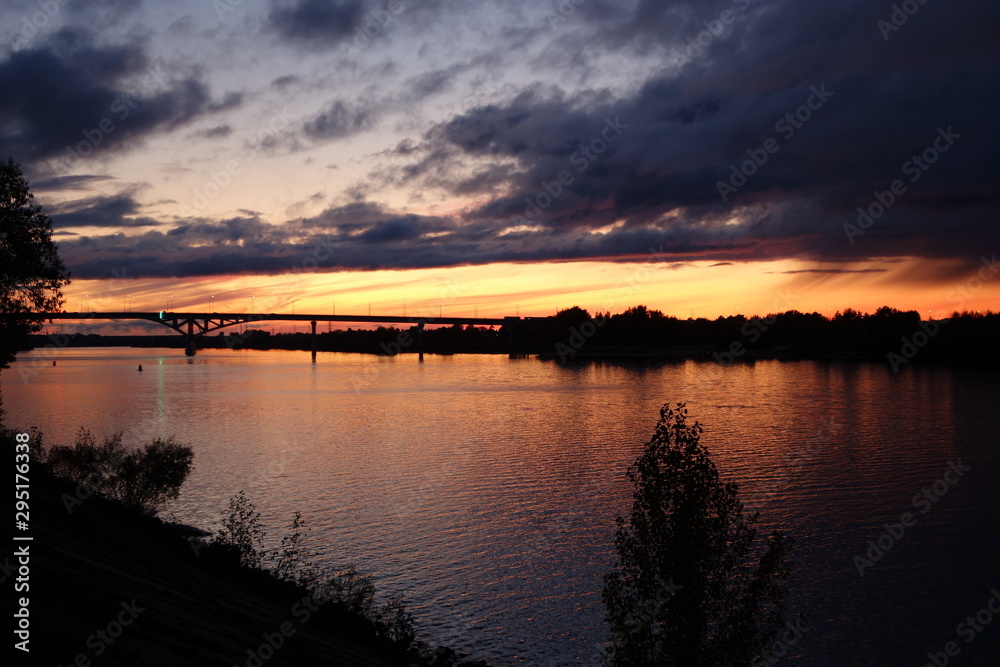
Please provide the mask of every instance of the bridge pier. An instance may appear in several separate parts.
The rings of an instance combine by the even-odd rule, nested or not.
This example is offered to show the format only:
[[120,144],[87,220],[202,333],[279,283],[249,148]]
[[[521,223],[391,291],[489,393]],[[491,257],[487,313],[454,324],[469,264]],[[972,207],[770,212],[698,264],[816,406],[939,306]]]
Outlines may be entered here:
[[424,359],[424,322],[417,322],[417,339],[418,361],[423,363]]
[[316,331],[317,325],[317,321],[312,319],[311,324],[311,357],[312,363],[316,363],[317,349],[317,335]]
[[187,325],[188,331],[186,337],[187,346],[185,350],[185,355],[191,357],[195,356],[196,352],[195,343],[195,337],[193,331],[193,320],[188,320]]

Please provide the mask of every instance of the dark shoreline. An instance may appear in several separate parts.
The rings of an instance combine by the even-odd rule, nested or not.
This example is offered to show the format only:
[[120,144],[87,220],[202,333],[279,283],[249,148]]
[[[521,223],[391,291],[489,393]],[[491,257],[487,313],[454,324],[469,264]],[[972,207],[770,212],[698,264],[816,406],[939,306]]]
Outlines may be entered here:
[[428,329],[419,324],[404,328],[380,326],[374,329],[348,329],[273,334],[267,330],[251,328],[200,335],[144,335],[110,336],[59,333],[29,338],[24,347],[122,346],[180,348],[190,346],[189,352],[211,349],[278,349],[317,352],[347,352],[389,355],[411,353],[536,355],[560,360],[630,358],[648,360],[693,359],[715,361],[724,365],[761,359],[883,360],[894,372],[913,363],[955,364],[1000,367],[1000,313],[957,312],[947,319],[922,319],[917,311],[901,311],[885,306],[868,315],[849,309],[828,318],[816,313],[789,311],[761,317],[736,316],[680,320],[640,305],[621,313],[593,315],[575,306],[550,317],[511,318],[498,328],[456,324]]
[[[1000,369],[1000,344],[982,354],[971,357],[965,349],[961,355],[925,354],[920,350],[910,358],[896,350],[880,353],[846,350],[795,350],[788,347],[761,349],[744,349],[737,355],[710,345],[613,345],[605,346],[585,345],[578,349],[535,345],[484,347],[446,347],[434,345],[420,350],[408,348],[390,354],[381,349],[351,347],[321,348],[317,352],[370,354],[376,356],[391,356],[415,354],[442,355],[471,354],[521,356],[536,356],[540,359],[565,363],[577,363],[587,361],[633,361],[641,363],[662,363],[691,360],[729,366],[760,361],[825,361],[882,363],[894,370],[909,366]],[[20,351],[69,348],[127,347],[137,349],[173,349],[183,356],[184,340],[178,336],[125,336],[67,335],[63,345],[54,343],[50,336],[32,335]],[[247,351],[251,350],[264,351],[280,350],[309,353],[312,347],[305,343],[294,345],[227,345],[221,336],[201,339],[198,350],[206,352],[220,350]],[[287,334],[292,337],[302,334]]]
[[[94,496],[68,503],[67,499],[79,498],[77,484],[50,474],[41,463],[31,466],[30,610],[31,618],[30,657],[32,664],[70,665],[75,664],[174,666],[258,665],[251,655],[274,654],[261,663],[270,667],[326,666],[411,667],[430,664],[416,653],[375,635],[366,618],[316,603],[303,590],[263,572],[241,568],[202,557],[192,545],[193,529],[126,511],[119,503]],[[484,662],[468,663],[467,667],[486,667]]]

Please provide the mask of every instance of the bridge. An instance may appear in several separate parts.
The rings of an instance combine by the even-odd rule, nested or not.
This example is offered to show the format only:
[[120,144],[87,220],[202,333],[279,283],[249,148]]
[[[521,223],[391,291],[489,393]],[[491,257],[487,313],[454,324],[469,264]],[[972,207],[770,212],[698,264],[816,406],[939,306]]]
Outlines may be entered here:
[[4,316],[48,320],[146,320],[169,327],[185,337],[187,343],[185,354],[193,357],[196,353],[195,338],[227,327],[264,321],[304,321],[312,323],[312,356],[316,356],[316,328],[318,322],[330,322],[414,324],[418,327],[417,341],[418,349],[422,349],[423,330],[425,325],[448,325],[507,326],[513,335],[514,328],[526,321],[548,319],[535,317],[513,317],[491,318],[467,317],[421,317],[386,315],[328,315],[306,314],[250,313],[184,313],[163,311],[151,312],[70,312],[29,314],[18,316]]

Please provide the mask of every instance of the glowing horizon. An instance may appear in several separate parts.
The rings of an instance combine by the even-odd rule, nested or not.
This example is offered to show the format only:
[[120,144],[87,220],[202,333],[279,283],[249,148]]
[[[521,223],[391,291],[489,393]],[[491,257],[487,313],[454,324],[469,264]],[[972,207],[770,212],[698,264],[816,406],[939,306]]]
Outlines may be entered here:
[[[914,263],[928,270],[925,260],[887,262],[878,273],[822,273],[787,260],[714,266],[707,263],[690,263],[680,267],[649,263],[582,262],[537,264],[509,264],[401,271],[302,273],[290,276],[232,276],[204,279],[76,281],[65,290],[67,312],[154,311],[366,315],[381,315],[491,317],[514,316],[547,316],[576,305],[592,313],[616,313],[640,304],[678,318],[763,315],[792,310],[830,315],[848,308],[869,313],[882,306],[918,311],[923,319],[948,317],[953,311],[1000,310],[1000,280],[977,280],[977,267],[962,273],[953,263],[943,262],[930,268],[949,278],[914,286],[908,279]],[[576,281],[572,291],[547,286]]]

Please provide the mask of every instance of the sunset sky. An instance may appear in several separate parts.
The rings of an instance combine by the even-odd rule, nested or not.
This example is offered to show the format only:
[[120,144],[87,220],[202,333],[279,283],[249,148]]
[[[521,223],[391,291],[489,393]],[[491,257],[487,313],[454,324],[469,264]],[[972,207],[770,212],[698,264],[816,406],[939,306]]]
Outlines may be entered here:
[[998,252],[1000,73],[1000,7],[993,1],[828,2],[585,0],[479,3],[424,0],[206,0],[158,3],[129,0],[7,0],[0,8],[0,156],[18,161],[54,225],[61,255],[72,273],[65,310],[214,310],[276,312],[394,313],[497,316],[550,314],[573,305],[615,312],[640,303],[682,317],[893,306],[941,317],[956,309],[1000,309],[1000,273],[987,267]]

